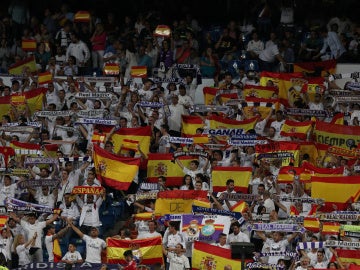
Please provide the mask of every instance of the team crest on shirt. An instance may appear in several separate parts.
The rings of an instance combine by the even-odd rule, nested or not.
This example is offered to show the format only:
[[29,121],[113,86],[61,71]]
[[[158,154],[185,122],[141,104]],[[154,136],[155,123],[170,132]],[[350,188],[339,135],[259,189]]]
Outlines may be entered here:
[[216,269],[216,262],[214,258],[210,256],[205,256],[207,257],[203,257],[200,263],[200,268],[198,269],[203,270],[211,270]]
[[106,170],[107,166],[105,160],[101,160],[98,165],[98,170],[102,175],[106,173]]
[[166,176],[167,174],[167,165],[163,164],[165,163],[160,162],[155,166],[154,171],[155,176],[159,176],[163,175]]

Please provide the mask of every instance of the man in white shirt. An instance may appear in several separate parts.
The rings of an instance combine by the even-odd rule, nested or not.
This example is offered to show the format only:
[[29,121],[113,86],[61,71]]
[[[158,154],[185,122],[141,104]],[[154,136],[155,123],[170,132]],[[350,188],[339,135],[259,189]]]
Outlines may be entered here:
[[229,249],[232,247],[228,244],[227,243],[227,235],[224,233],[220,233],[218,240],[218,242],[213,244],[214,245],[222,248]]
[[248,235],[244,233],[240,230],[241,226],[239,223],[240,222],[236,222],[232,224],[232,230],[233,232],[229,234],[227,241],[228,245],[229,244],[236,242],[246,242],[250,243],[250,239]]
[[162,235],[158,232],[156,230],[157,225],[155,220],[151,220],[147,222],[148,227],[148,231],[139,233],[139,236],[138,234],[137,239],[149,238],[161,236]]
[[283,113],[283,111],[279,110],[277,110],[275,116],[276,114],[276,118],[275,121],[271,122],[270,127],[273,127],[275,130],[275,137],[280,138],[281,138],[280,132],[281,132],[282,125],[284,124],[285,120]]
[[191,97],[186,94],[186,87],[184,85],[180,85],[179,88],[178,102],[179,104],[184,106],[185,111],[190,108],[190,107],[194,105],[194,103]]
[[217,196],[220,199],[218,200],[223,200],[222,207],[225,210],[230,210],[232,206],[234,206],[237,202],[235,201],[231,201],[223,198],[225,194],[229,194],[236,193],[235,189],[234,191],[234,180],[232,179],[228,179],[226,183],[226,187],[227,187],[225,191],[221,192],[219,192]]

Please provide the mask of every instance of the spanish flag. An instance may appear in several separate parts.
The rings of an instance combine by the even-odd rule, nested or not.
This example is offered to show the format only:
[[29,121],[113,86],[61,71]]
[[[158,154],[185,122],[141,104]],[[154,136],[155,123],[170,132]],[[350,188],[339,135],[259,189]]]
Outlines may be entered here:
[[116,238],[109,237],[106,239],[107,253],[107,263],[114,264],[126,264],[126,261],[124,259],[123,253],[128,250],[132,250],[134,256],[142,259],[140,264],[149,265],[153,265],[158,263],[162,265],[164,264],[163,258],[162,243],[162,239],[163,238],[159,237],[140,239],[125,240]]
[[161,37],[170,37],[171,31],[170,27],[166,25],[159,25],[155,28],[154,32],[154,36]]
[[211,105],[216,104],[215,98],[216,96],[217,91],[219,90],[218,88],[210,87],[204,87],[203,90],[204,100],[204,104],[207,105]]
[[335,114],[330,122],[330,124],[344,125],[344,117],[345,117],[344,113],[339,113]]
[[[47,90],[46,88],[41,87],[24,93],[24,95],[26,99],[29,110],[30,108],[30,113],[33,114],[37,111],[42,110],[43,104],[43,99],[45,94]],[[20,109],[19,107],[18,110]]]
[[281,136],[298,138],[302,140],[306,140],[308,133],[310,130],[312,126],[312,121],[308,121],[300,122],[287,119],[286,119],[284,123],[281,128],[280,134]]
[[321,198],[325,200],[325,205],[320,209],[325,212],[329,211],[333,211],[333,203],[337,206],[338,210],[345,210],[349,202],[357,201],[359,197],[360,185],[360,178],[357,176],[328,176],[324,177],[313,176],[311,179],[311,193],[312,197],[317,198]]
[[245,86],[242,92],[243,98],[245,98],[245,99],[249,97],[256,98],[261,98],[270,99],[277,95],[278,91],[278,88],[276,87],[261,86],[255,85],[245,85]]
[[304,62],[294,63],[294,72],[301,72],[313,74],[317,74],[315,75],[319,77],[324,76],[328,73],[332,74],[336,72],[336,60],[325,60],[327,61],[313,62]]
[[146,78],[147,76],[147,67],[145,66],[132,66],[130,71],[131,77],[136,78]]
[[303,86],[301,90],[302,93],[307,93],[308,96],[310,101],[314,101],[315,100],[315,96],[317,93],[322,94],[323,94],[326,89],[324,84],[325,80],[323,77],[307,77],[306,79],[307,81]]
[[146,156],[149,152],[151,132],[151,127],[149,126],[143,126],[145,127],[129,128],[122,128],[118,130],[113,134],[111,138],[114,144],[114,150],[116,154],[119,151],[122,146],[124,147],[129,146],[128,142],[132,142],[132,144],[131,149],[136,150],[137,148],[138,147],[134,145],[135,140],[139,145],[141,150]]
[[233,178],[235,186],[234,190],[237,192],[248,193],[248,187],[252,174],[252,167],[225,167],[217,166],[212,169],[212,175],[211,180],[212,178],[213,192],[220,192],[226,190],[226,181]]
[[196,130],[199,128],[204,128],[205,125],[202,118],[198,116],[186,115],[182,115],[182,128],[181,130],[182,136],[187,137],[191,137],[194,135],[196,135]]
[[[300,157],[304,157],[303,156],[304,154],[308,154],[310,158],[309,158],[308,162],[309,162],[314,165],[317,164],[317,160],[319,155],[317,146],[314,142],[310,141],[305,141],[300,143]],[[298,165],[301,166],[301,164]],[[299,158],[301,159],[303,158]]]
[[36,41],[35,39],[23,39],[22,42],[22,47],[23,51],[31,52],[35,51],[37,46]]
[[44,148],[46,149],[46,153],[48,157],[57,157],[57,152],[59,148],[59,145],[57,144],[44,144]]
[[192,270],[211,269],[224,269],[225,266],[229,266],[232,269],[237,269],[241,268],[241,264],[240,260],[232,259],[231,253],[231,249],[226,249],[219,247],[203,242],[195,241],[194,244],[192,260]]
[[247,210],[249,206],[248,206],[247,202],[246,202],[242,200],[240,200],[240,201],[236,203],[236,204],[232,206],[230,210],[234,212],[238,212],[241,213],[246,210]]
[[278,95],[279,101],[287,107],[294,107],[294,102],[301,98],[301,90],[304,84],[308,82],[304,78],[302,73],[282,73],[268,72],[264,71],[260,73],[260,86],[266,86],[267,81],[271,80],[279,90]]
[[29,68],[32,73],[36,72],[37,70],[36,66],[35,57],[33,56],[31,56],[27,58],[14,64],[9,67],[8,71],[10,75],[20,75],[24,72],[25,68]]
[[339,233],[340,227],[340,223],[338,222],[322,222],[322,234],[333,235],[338,235]]
[[300,214],[297,208],[293,205],[291,205],[290,208],[290,216],[298,216]]
[[256,117],[255,113],[260,113],[262,119],[265,119],[274,108],[275,111],[278,107],[278,99],[253,98],[248,97],[245,102],[242,102],[241,105],[245,118],[251,118]]
[[184,190],[180,192],[176,190],[171,190],[167,191],[158,191],[158,197],[155,204],[155,215],[159,215],[162,216],[168,214],[179,214],[192,213],[192,208],[193,204],[204,207],[209,208],[210,204],[209,200],[207,197],[207,191],[199,190]]
[[53,250],[54,258],[54,262],[60,262],[62,258],[62,253],[59,241],[58,237],[57,239],[56,237],[53,241]]
[[341,262],[351,263],[355,263],[356,265],[360,265],[360,254],[359,250],[341,249],[336,249],[337,254]]
[[3,228],[5,225],[8,219],[8,216],[2,215],[0,217],[0,228]]
[[[147,178],[149,182],[154,183],[158,183],[158,176],[166,176],[166,186],[173,186],[180,187],[183,182],[183,176],[185,175],[181,168],[173,160],[173,154],[152,153],[148,153],[147,174]],[[191,161],[195,159],[194,157],[188,156],[179,157],[179,158],[185,167],[188,167]]]
[[96,171],[100,179],[108,186],[118,190],[128,190],[131,183],[138,172],[139,167],[140,163],[140,158],[128,158],[120,157],[114,154],[110,153],[96,145],[94,145],[94,154],[93,154]]
[[192,137],[194,141],[193,140],[194,144],[205,144],[209,143],[209,135],[205,134],[198,134],[190,136],[191,137]]
[[320,222],[318,218],[314,217],[304,217],[303,225],[306,230],[311,231],[316,233],[319,232],[320,224]]
[[115,63],[105,63],[103,70],[104,74],[107,75],[118,75],[120,71],[120,69],[119,64]]
[[90,20],[90,13],[87,11],[79,11],[75,13],[74,18],[74,22],[89,22]]
[[4,146],[0,146],[0,152],[4,157],[5,164],[6,168],[9,160],[9,156],[10,157],[15,155],[15,152],[13,148],[12,147]]
[[53,77],[52,79],[52,74],[49,72],[46,72],[38,74],[38,83],[39,85],[46,84],[52,81]]
[[349,148],[353,145],[357,146],[357,145],[360,140],[360,126],[347,126],[335,124],[328,123],[321,121],[316,121],[314,132],[316,137],[316,142],[326,144],[343,148]]
[[304,169],[300,167],[288,166],[281,166],[277,178],[277,183],[282,184],[289,183],[293,183],[294,179],[295,176],[299,176],[303,173]]

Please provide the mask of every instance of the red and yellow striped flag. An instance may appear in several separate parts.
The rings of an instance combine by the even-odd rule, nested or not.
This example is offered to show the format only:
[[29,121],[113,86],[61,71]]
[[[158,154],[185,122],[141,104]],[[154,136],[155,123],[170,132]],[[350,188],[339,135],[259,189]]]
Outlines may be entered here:
[[297,208],[293,205],[291,205],[290,208],[290,216],[298,216],[300,214]]
[[320,220],[318,218],[314,217],[304,217],[303,225],[305,229],[314,232],[319,232],[320,224]]
[[218,116],[213,115],[209,120],[210,124],[210,129],[225,129],[223,128],[232,129],[243,129],[244,133],[251,129],[254,129],[257,120],[256,118],[252,118],[241,121],[239,121]]
[[311,179],[311,196],[314,198],[321,198],[325,200],[325,205],[320,209],[325,212],[333,211],[333,205],[335,204],[338,210],[345,210],[349,202],[353,202],[358,200],[359,196],[360,186],[360,178],[357,176],[328,176],[324,177],[313,176]]
[[39,85],[46,84],[50,82],[52,82],[52,73],[48,72],[42,72],[44,73],[39,73],[38,76],[38,83]]
[[294,107],[294,102],[300,98],[301,98],[301,92],[303,85],[308,82],[302,77],[304,77],[302,73],[286,73],[264,72],[264,71],[260,73],[260,86],[266,86],[267,81],[271,80],[279,90],[278,95],[279,101],[287,107]]
[[231,253],[231,249],[226,249],[219,247],[203,242],[195,241],[194,244],[192,260],[192,270],[211,269],[225,269],[225,266],[227,266],[231,269],[239,269],[241,264],[240,260],[232,259]]
[[[317,164],[318,157],[319,155],[317,146],[314,142],[310,141],[305,141],[300,143],[300,159],[301,161],[304,154],[308,154],[309,156],[309,160],[307,161],[314,165]],[[301,166],[301,164],[298,165]]]
[[56,237],[53,241],[53,250],[54,258],[54,262],[60,262],[62,258],[62,253],[59,241],[58,237],[57,239]]
[[90,15],[89,11],[79,11],[75,13],[74,18],[74,22],[89,22],[90,20]]
[[131,149],[138,151],[137,150],[137,146],[135,146],[135,140],[139,145],[141,150],[146,156],[149,152],[150,144],[151,131],[151,127],[149,126],[143,126],[145,127],[129,128],[122,128],[116,131],[112,136],[112,140],[114,144],[114,150],[116,154],[119,150],[120,150],[121,146],[129,146],[129,142],[130,143],[132,144]]
[[[336,249],[336,251],[340,261],[342,262],[349,263],[355,263],[356,265],[360,265],[360,253],[358,249],[354,250],[346,249]],[[349,269],[351,269],[350,267]]]
[[3,228],[5,225],[8,219],[8,216],[2,215],[0,217],[0,228]]
[[207,105],[211,105],[216,103],[215,99],[217,91],[219,90],[218,88],[210,87],[204,87],[203,90],[204,100],[204,104]]
[[354,145],[356,146],[360,140],[360,126],[347,126],[327,123],[322,121],[316,121],[314,132],[316,136],[316,142],[320,143],[327,144],[343,148],[350,148],[350,146]]
[[299,72],[312,73],[319,72],[318,77],[322,76],[322,77],[326,75],[327,72],[331,74],[335,73],[336,69],[336,60],[325,60],[327,61],[313,62],[302,62],[294,63],[294,72]]
[[194,144],[205,144],[209,143],[209,135],[205,134],[198,134],[190,136],[191,137],[192,137],[194,141],[193,140]]
[[[148,157],[147,170],[147,178],[149,182],[154,183],[158,183],[158,176],[166,176],[166,186],[173,186],[180,187],[183,182],[183,176],[185,175],[181,168],[173,160],[173,154],[149,153]],[[179,158],[186,168],[188,167],[191,161],[196,158],[189,156],[183,156]]]
[[339,113],[335,114],[330,122],[330,124],[344,125],[344,120],[345,114],[343,113]]
[[126,264],[123,254],[126,250],[132,250],[134,256],[142,259],[140,264],[149,265],[153,265],[158,263],[162,265],[164,264],[163,258],[162,243],[162,239],[163,238],[159,237],[140,239],[125,240],[116,238],[109,237],[106,239],[107,253],[107,263],[114,264]]
[[308,121],[300,122],[287,119],[286,119],[284,123],[281,128],[280,134],[281,136],[298,138],[302,140],[306,140],[308,133],[310,130],[312,126],[312,121]]
[[8,70],[9,74],[14,75],[21,75],[27,67],[28,68],[29,68],[32,73],[36,72],[37,68],[36,67],[35,57],[33,56],[31,56],[27,58],[14,64],[10,66]]
[[242,200],[241,200],[238,202],[230,208],[231,211],[236,212],[242,213],[243,211],[247,210],[249,206],[248,206],[247,202],[246,202]]
[[171,31],[170,27],[167,25],[159,25],[155,28],[154,32],[154,36],[163,37],[170,37]]
[[234,190],[237,192],[248,193],[248,186],[251,178],[252,172],[252,167],[225,167],[215,166],[212,171],[212,178],[211,176],[213,187],[213,192],[220,192],[226,190],[226,181],[229,179],[233,179],[235,185]]
[[23,39],[22,42],[22,47],[23,51],[29,52],[34,51],[35,51],[37,46],[36,41],[35,39]]
[[168,214],[179,214],[192,213],[192,206],[193,204],[204,207],[209,208],[210,204],[209,200],[207,196],[208,192],[201,190],[184,190],[180,192],[176,190],[171,190],[167,191],[158,191],[158,197],[156,200],[154,214],[161,216]]
[[96,171],[100,179],[108,186],[118,190],[128,190],[129,187],[135,176],[137,175],[140,163],[140,158],[126,158],[118,156],[114,154],[110,153],[96,145],[94,145],[94,154],[93,154]]
[[[300,167],[288,166],[281,166],[277,177],[277,181],[279,184],[292,183],[293,183],[294,179],[294,176],[299,176],[303,173],[304,169]],[[301,180],[301,177],[300,178]]]
[[120,69],[119,64],[115,63],[105,63],[103,70],[104,74],[107,75],[118,75],[120,71]]
[[199,128],[204,128],[205,125],[202,118],[198,116],[186,115],[182,115],[182,128],[181,130],[182,136],[187,137],[191,137],[194,135],[196,135],[196,130]]
[[339,233],[340,227],[340,223],[338,222],[321,222],[322,224],[322,234],[333,235],[338,235]]
[[[29,110],[30,108],[30,113],[32,114],[37,111],[42,110],[43,106],[43,98],[47,90],[46,88],[41,87],[24,93],[27,103]],[[18,111],[22,109],[21,108],[17,107]],[[25,110],[25,105],[23,109]]]
[[131,77],[138,78],[146,78],[147,76],[147,67],[145,66],[132,66],[130,71]]

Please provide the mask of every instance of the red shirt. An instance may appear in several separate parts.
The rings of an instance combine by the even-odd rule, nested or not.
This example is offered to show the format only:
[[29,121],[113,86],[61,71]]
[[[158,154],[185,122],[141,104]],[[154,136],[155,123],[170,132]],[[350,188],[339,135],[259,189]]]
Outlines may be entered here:
[[136,267],[137,265],[135,260],[133,260],[129,262],[128,265],[123,268],[123,270],[136,270]]

